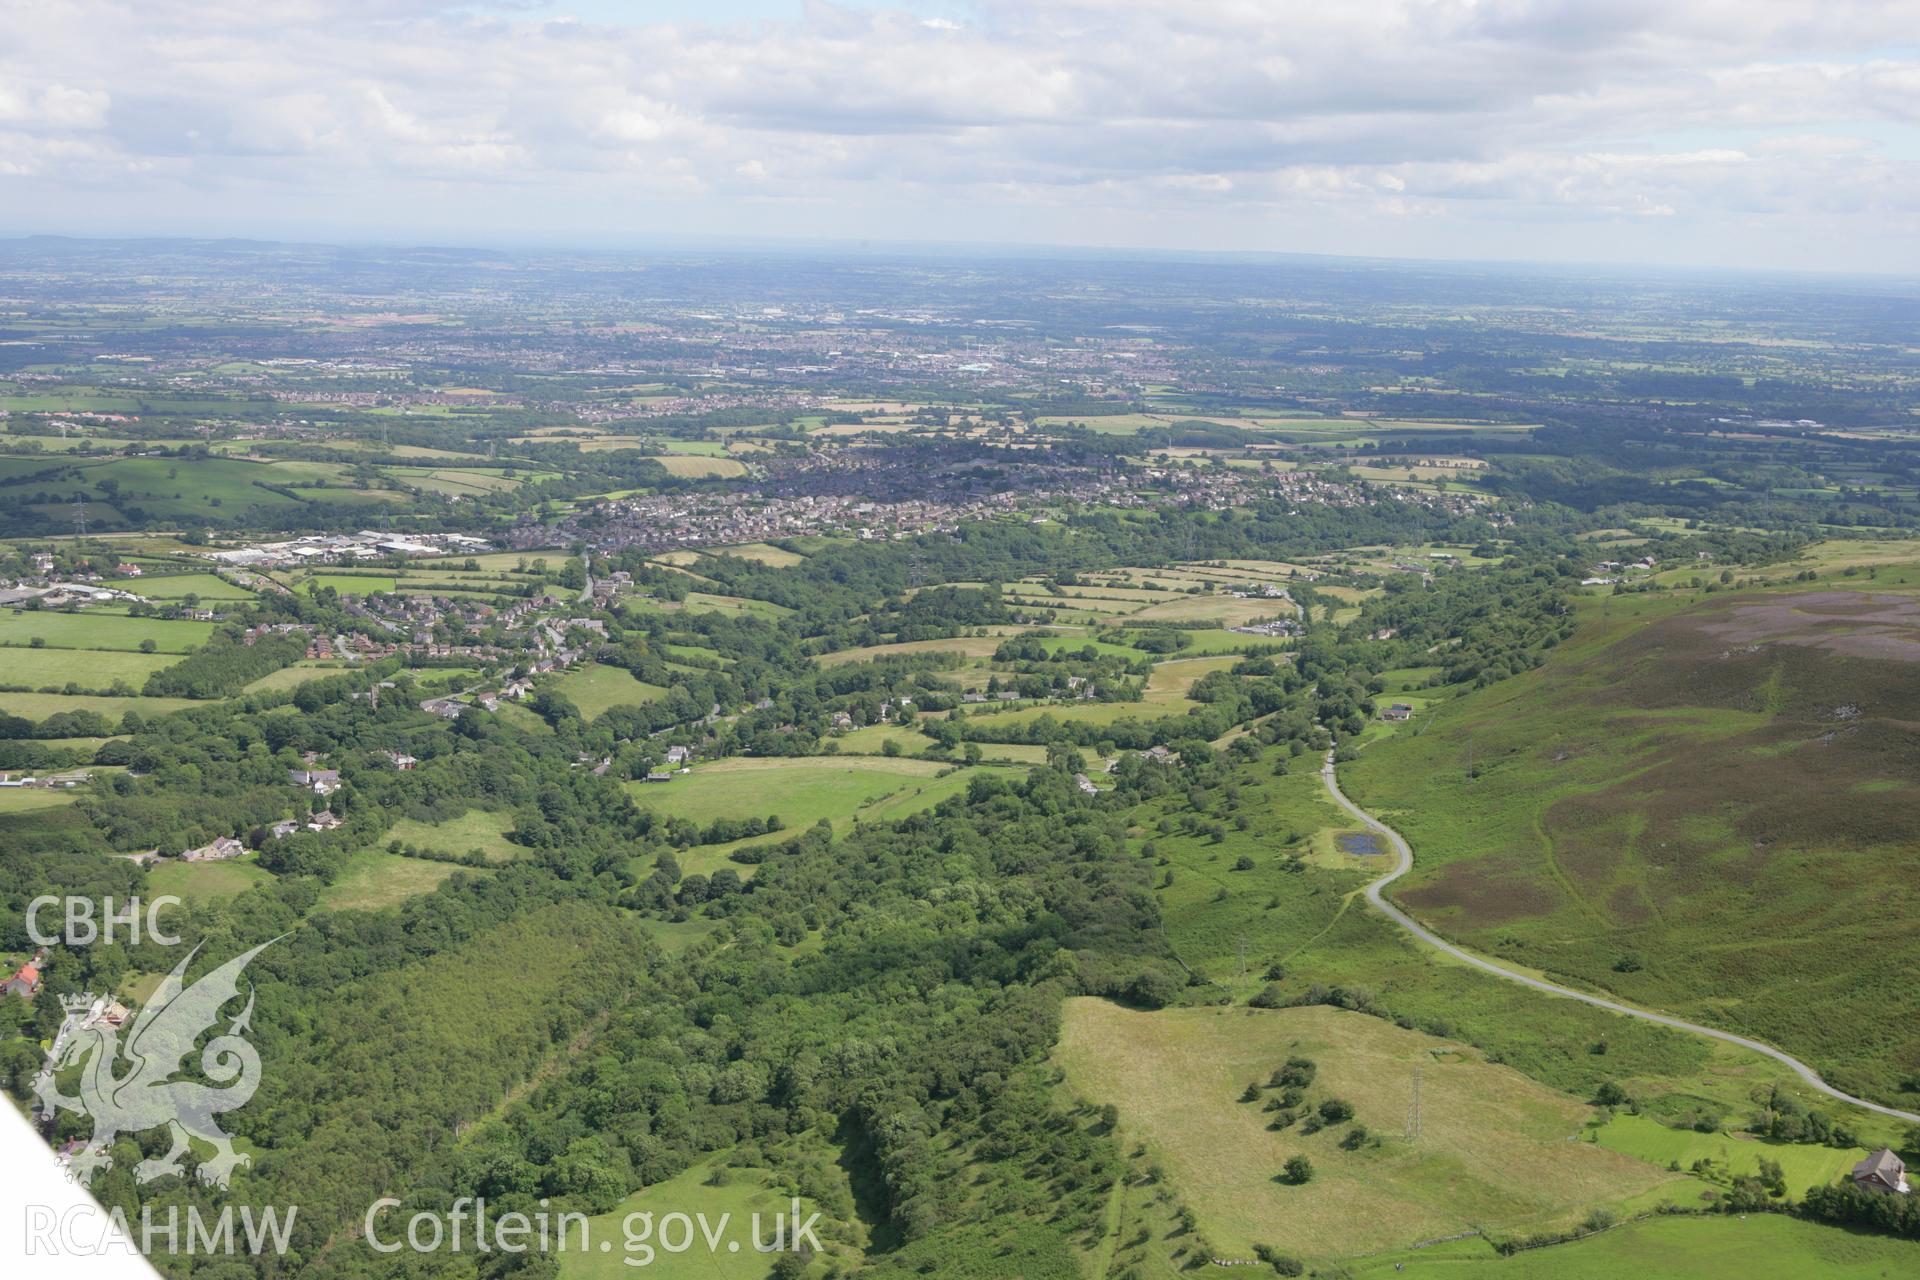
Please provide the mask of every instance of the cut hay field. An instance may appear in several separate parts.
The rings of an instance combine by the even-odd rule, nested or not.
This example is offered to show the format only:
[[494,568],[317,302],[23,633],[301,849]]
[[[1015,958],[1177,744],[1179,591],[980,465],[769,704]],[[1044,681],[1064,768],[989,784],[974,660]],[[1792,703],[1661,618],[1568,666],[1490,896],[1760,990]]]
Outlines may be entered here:
[[[1530,1232],[1573,1223],[1596,1205],[1623,1204],[1667,1188],[1690,1189],[1698,1184],[1638,1160],[1575,1140],[1591,1109],[1459,1044],[1399,1028],[1379,1018],[1323,1007],[1271,1010],[1200,1008],[1141,1012],[1084,996],[1067,1001],[1055,1059],[1066,1073],[1066,1088],[1094,1103],[1117,1105],[1121,1141],[1144,1144],[1222,1257],[1251,1257],[1257,1243],[1318,1260],[1401,1247],[1465,1231]],[[1351,1125],[1339,1122],[1309,1135],[1299,1123],[1276,1132],[1260,1102],[1241,1102],[1242,1092],[1297,1055],[1318,1066],[1308,1103],[1342,1097],[1380,1144],[1350,1151],[1340,1145]],[[1307,1185],[1286,1185],[1277,1178],[1287,1158],[1307,1155],[1316,1173]],[[1416,1070],[1420,1081],[1420,1125],[1412,1137],[1408,1130]]]
[[786,758],[730,758],[703,765],[664,784],[628,783],[627,788],[639,804],[671,818],[684,818],[703,826],[721,818],[736,819],[777,814],[791,833],[821,820],[847,819],[865,807],[905,793],[908,798],[925,795],[928,789],[944,781],[934,776],[953,766],[908,758],[815,756]]
[[700,478],[710,477],[733,478],[746,474],[746,466],[737,459],[676,453],[654,458],[669,474],[674,476]]
[[138,652],[143,641],[152,640],[159,653],[183,654],[206,643],[214,629],[214,623],[134,617],[95,610],[75,613],[17,610],[0,611],[0,646],[30,646],[35,637],[42,639],[47,647]]
[[275,691],[294,688],[309,681],[341,674],[352,669],[344,664],[317,660],[302,660],[290,666],[270,673],[246,685],[243,692],[252,693]]
[[1883,592],[1803,590],[1684,599],[1627,597],[1586,603],[1581,629],[1540,669],[1432,708],[1418,728],[1370,746],[1342,775],[1352,797],[1409,836],[1416,865],[1394,897],[1438,931],[1631,1001],[1759,1037],[1807,1061],[1838,1087],[1912,1110],[1920,1104],[1920,966],[1920,779],[1920,596]]
[[623,668],[590,663],[570,670],[553,684],[554,690],[572,702],[589,722],[616,706],[639,706],[663,696],[666,689],[639,680]]

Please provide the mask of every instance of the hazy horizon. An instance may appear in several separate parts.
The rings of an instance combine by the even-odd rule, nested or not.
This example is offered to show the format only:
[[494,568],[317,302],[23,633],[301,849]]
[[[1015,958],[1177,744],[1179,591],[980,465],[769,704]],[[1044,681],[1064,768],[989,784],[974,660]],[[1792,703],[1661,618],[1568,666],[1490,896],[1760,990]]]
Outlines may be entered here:
[[639,249],[674,237],[1030,246],[1064,250],[1305,254],[1369,259],[1920,273],[1920,3],[1687,0],[1596,5],[1559,0],[1372,0],[1346,5],[969,0],[834,4],[790,0],[485,2],[312,0],[263,12],[249,7],[58,0],[0,14],[0,233],[349,243],[437,242]]

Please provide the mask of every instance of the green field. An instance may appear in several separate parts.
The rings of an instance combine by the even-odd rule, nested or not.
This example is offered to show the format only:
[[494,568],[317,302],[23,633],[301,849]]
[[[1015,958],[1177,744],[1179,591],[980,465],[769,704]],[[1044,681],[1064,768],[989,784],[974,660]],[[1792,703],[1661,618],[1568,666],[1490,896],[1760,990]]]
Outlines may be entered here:
[[616,706],[639,706],[665,695],[666,689],[639,680],[623,668],[590,663],[570,670],[551,687],[573,703],[589,722]]
[[191,594],[206,602],[251,600],[254,594],[211,573],[151,574],[125,584],[127,590],[148,599],[174,601]]
[[1914,1109],[1920,1095],[1897,1087],[1920,1059],[1920,989],[1887,956],[1920,952],[1919,784],[1912,771],[1920,709],[1920,596],[1805,591],[1717,596],[1701,603],[1666,597],[1589,601],[1582,630],[1540,669],[1431,709],[1414,728],[1370,747],[1346,772],[1354,799],[1403,829],[1415,848],[1416,866],[1395,897],[1435,927],[1478,947],[1657,1008],[1758,1036],[1806,1060],[1837,1086]]
[[0,788],[0,814],[12,814],[25,813],[71,804],[78,796],[75,788],[9,787]]
[[[730,1168],[723,1158],[704,1162],[630,1196],[609,1213],[589,1219],[588,1250],[557,1253],[560,1280],[613,1280],[617,1277],[658,1276],[673,1280],[763,1280],[770,1272],[770,1255],[756,1252],[752,1246],[751,1224],[756,1212],[761,1218],[762,1242],[772,1242],[775,1213],[789,1213],[791,1197],[770,1182],[768,1171],[754,1167]],[[661,1220],[674,1213],[705,1216],[707,1227],[715,1233],[718,1247],[711,1250],[696,1226],[691,1249],[675,1253],[658,1247]],[[823,1213],[816,1229],[824,1243],[842,1228]],[[802,1219],[821,1207],[802,1197]],[[651,1222],[644,1225],[634,1214],[651,1214]],[[677,1246],[680,1238],[676,1225],[669,1239]],[[600,1252],[600,1241],[612,1242],[611,1251]],[[846,1246],[828,1245],[830,1252],[839,1255]],[[640,1238],[629,1245],[628,1226]],[[651,1243],[650,1254],[640,1247]]]
[[166,697],[123,697],[5,692],[0,692],[0,711],[38,721],[60,713],[85,710],[100,714],[116,725],[127,712],[136,712],[144,717],[208,704],[190,699]]
[[335,662],[319,660],[302,660],[292,665],[270,673],[246,685],[243,692],[252,693],[283,690],[293,688],[312,680],[325,678],[341,674],[351,668]]
[[34,688],[63,687],[71,681],[89,689],[107,689],[121,680],[139,689],[150,674],[180,662],[180,656],[172,654],[150,654],[111,650],[83,650],[50,648],[8,648],[0,651],[0,680]]
[[894,742],[904,754],[918,754],[934,744],[934,740],[915,728],[905,728],[893,723],[882,723],[860,727],[843,734],[835,739],[842,754],[880,754],[888,741]]
[[413,896],[431,891],[454,872],[464,870],[469,874],[485,874],[472,869],[459,868],[452,864],[402,857],[374,851],[365,851],[354,856],[340,876],[322,892],[320,905],[331,910],[374,910],[395,904]]
[[394,592],[397,585],[397,578],[392,574],[363,574],[317,573],[301,580],[296,589],[310,594],[324,587],[330,587],[342,595],[364,596],[378,592]]
[[36,636],[52,648],[138,651],[143,641],[152,640],[159,653],[183,654],[206,643],[215,628],[211,622],[141,618],[92,610],[74,613],[12,609],[0,612],[0,646],[29,646]]
[[[1147,1159],[1162,1165],[1221,1257],[1248,1257],[1262,1243],[1309,1258],[1331,1258],[1408,1245],[1469,1230],[1522,1234],[1572,1223],[1596,1205],[1626,1203],[1661,1189],[1698,1185],[1652,1165],[1576,1140],[1590,1109],[1462,1046],[1399,1028],[1378,1018],[1326,1008],[1267,1010],[1204,1008],[1137,1012],[1102,1000],[1070,999],[1054,1059],[1067,1071],[1066,1087],[1095,1104],[1117,1104],[1122,1140],[1146,1145]],[[1241,1101],[1242,1091],[1297,1055],[1313,1061],[1318,1071],[1305,1102],[1344,1098],[1380,1145],[1349,1151],[1339,1144],[1351,1125],[1339,1122],[1310,1135],[1300,1123],[1275,1131],[1260,1102]],[[1303,1187],[1276,1180],[1288,1157],[1309,1157],[1316,1175]],[[1417,1071],[1421,1119],[1417,1134],[1408,1129]]]
[[935,775],[953,766],[935,762],[904,758],[819,756],[775,759],[731,758],[704,765],[665,784],[629,783],[628,788],[639,803],[670,818],[685,818],[703,826],[719,818],[737,819],[778,814],[791,832],[825,819],[843,819],[882,799],[924,797],[930,787],[941,786]]
[[[213,862],[185,863],[170,859],[156,863],[149,868],[147,893],[151,896],[176,895],[188,904],[230,898],[256,885],[270,883],[274,876],[250,860],[239,859]],[[172,854],[178,850],[162,850]]]
[[1761,1158],[1779,1164],[1785,1176],[1789,1195],[1797,1199],[1813,1186],[1833,1184],[1869,1153],[1863,1148],[1838,1148],[1758,1140],[1750,1135],[1738,1135],[1722,1132],[1706,1133],[1668,1127],[1642,1115],[1620,1114],[1590,1132],[1599,1145],[1664,1167],[1674,1163],[1689,1170],[1697,1160],[1711,1160],[1725,1178],[1757,1175]]
[[527,854],[528,850],[507,840],[505,835],[513,826],[513,815],[471,808],[458,818],[432,824],[404,818],[395,823],[376,843],[383,849],[394,840],[417,848],[453,854],[464,854],[475,848],[482,850],[490,861],[509,861]]
[[1429,1280],[1697,1280],[1895,1280],[1920,1274],[1920,1243],[1870,1235],[1770,1214],[1739,1216],[1673,1217],[1634,1222],[1573,1243],[1527,1251],[1503,1260],[1479,1241],[1385,1254],[1348,1264],[1349,1274],[1368,1280],[1397,1280],[1401,1276]]

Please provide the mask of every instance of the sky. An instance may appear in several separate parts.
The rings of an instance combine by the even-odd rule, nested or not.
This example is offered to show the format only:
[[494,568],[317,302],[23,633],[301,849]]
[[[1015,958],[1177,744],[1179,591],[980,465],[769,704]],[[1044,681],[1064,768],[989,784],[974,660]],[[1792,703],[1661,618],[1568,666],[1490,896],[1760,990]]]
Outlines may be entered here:
[[638,248],[691,240],[939,242],[1920,273],[1920,0],[592,0],[16,0],[0,6],[0,232]]

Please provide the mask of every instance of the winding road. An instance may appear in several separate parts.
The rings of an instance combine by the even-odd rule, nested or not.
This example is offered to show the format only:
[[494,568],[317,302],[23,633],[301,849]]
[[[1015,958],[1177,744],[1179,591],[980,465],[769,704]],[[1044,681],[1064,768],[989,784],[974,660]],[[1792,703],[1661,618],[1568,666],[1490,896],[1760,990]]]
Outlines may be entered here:
[[1829,1085],[1811,1067],[1783,1052],[1757,1040],[1631,1006],[1563,986],[1507,968],[1447,941],[1411,918],[1382,895],[1386,887],[1413,868],[1412,848],[1401,834],[1354,803],[1339,789],[1332,751],[1327,752],[1321,774],[1332,800],[1359,822],[1388,840],[1398,859],[1393,869],[1369,883],[1364,890],[1366,901],[1415,938],[1457,960],[1498,977],[1552,995],[1571,999],[1622,1015],[1719,1040],[1759,1053],[1788,1067],[1810,1087],[1830,1097],[1890,1117],[1920,1124],[1920,1115],[1855,1097]]

